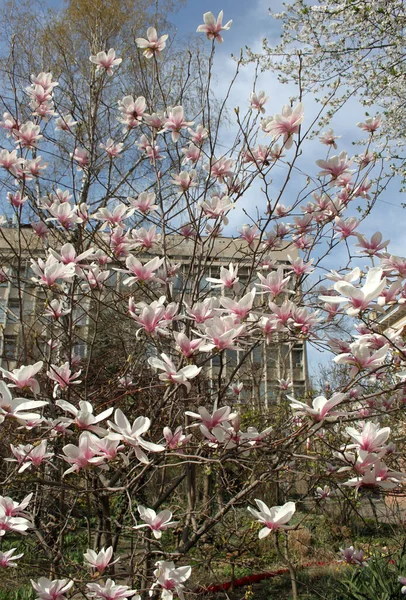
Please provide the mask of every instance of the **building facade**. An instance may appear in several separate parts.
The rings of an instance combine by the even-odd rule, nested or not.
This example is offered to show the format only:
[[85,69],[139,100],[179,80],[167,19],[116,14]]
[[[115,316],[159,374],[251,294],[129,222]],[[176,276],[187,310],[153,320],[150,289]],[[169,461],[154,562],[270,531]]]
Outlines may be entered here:
[[[1,336],[0,359],[2,368],[11,369],[20,364],[28,364],[36,360],[48,360],[51,344],[62,340],[62,334],[52,334],[52,318],[44,316],[44,307],[48,306],[53,296],[62,297],[57,285],[54,290],[43,289],[34,283],[31,262],[44,257],[44,244],[30,227],[20,229],[2,228],[0,240],[1,263],[3,270],[0,286],[0,320]],[[260,335],[249,349],[229,350],[214,355],[203,365],[210,386],[222,385],[233,380],[233,374],[238,372],[238,381],[244,385],[240,395],[241,401],[265,409],[282,398],[281,380],[291,380],[290,392],[301,398],[307,389],[307,364],[305,343],[300,340],[291,341],[285,333],[275,332],[267,344]],[[110,355],[114,372],[114,354],[118,361],[134,353],[137,328],[128,316],[128,296],[133,295],[137,301],[151,301],[152,296],[147,294],[143,297],[142,286],[135,290],[124,285],[125,275],[112,262],[108,266],[109,274],[102,291],[89,287],[88,291],[69,289],[74,296],[74,307],[63,332],[63,340],[71,336],[74,359],[84,359],[101,354]],[[169,234],[166,238],[164,250],[168,265],[174,266],[174,273],[166,292],[156,291],[155,298],[164,292],[173,302],[188,303],[193,298],[232,293],[213,286],[206,278],[219,278],[221,267],[237,266],[241,295],[254,283],[257,271],[253,269],[252,254],[244,240],[222,237],[201,239],[197,245],[195,240]],[[288,254],[296,258],[298,254],[295,248],[289,247],[266,254],[271,268],[288,266]],[[159,250],[137,251],[137,257],[143,262],[163,253],[162,246]],[[257,295],[256,302],[264,302],[264,297]],[[61,354],[59,360],[72,359]],[[148,347],[142,351],[149,352]]]

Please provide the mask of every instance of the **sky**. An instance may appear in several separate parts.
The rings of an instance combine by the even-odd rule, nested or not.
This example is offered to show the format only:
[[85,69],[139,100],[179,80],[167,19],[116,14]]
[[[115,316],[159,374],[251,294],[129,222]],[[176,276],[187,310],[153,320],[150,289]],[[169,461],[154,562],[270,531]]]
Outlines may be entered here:
[[[247,46],[257,52],[261,51],[263,38],[267,38],[270,45],[277,44],[280,36],[280,23],[269,15],[269,5],[272,4],[272,11],[282,10],[282,2],[278,0],[190,0],[171,18],[176,28],[178,38],[187,37],[196,32],[197,26],[203,22],[203,12],[212,11],[216,17],[220,10],[224,11],[223,23],[233,20],[230,30],[223,32],[224,44],[216,44],[216,51],[214,67],[216,96],[220,99],[226,94],[228,83],[235,72],[236,64],[234,57],[240,55],[240,49]],[[399,204],[406,201],[399,192],[400,182],[394,180],[380,198],[371,214],[362,224],[361,232],[369,237],[377,231],[381,231],[384,239],[390,239],[389,251],[393,254],[405,255],[404,226],[405,213]],[[357,122],[363,120],[364,110],[353,99],[341,110],[332,123],[336,135],[341,135],[338,151],[345,150],[351,155],[363,149],[352,146],[352,139],[362,138],[362,133],[356,126]],[[260,75],[256,90],[264,89],[269,98],[267,105],[267,114],[271,115],[281,111],[284,104],[289,104],[289,98],[296,95],[297,91],[292,85],[280,85],[276,76],[268,71]],[[253,88],[254,67],[244,67],[230,95],[228,106],[231,116],[235,107],[246,110],[249,104],[248,100]],[[229,216],[230,224],[225,233],[235,235],[237,230],[247,220],[243,210],[258,203],[261,208],[261,192],[258,185],[253,185],[235,209]],[[300,162],[303,172],[317,173],[316,160],[325,157],[326,150],[315,140],[307,144]],[[305,109],[305,118],[303,127],[310,123],[317,110],[317,105],[311,97],[307,96],[304,101]],[[327,263],[328,268],[339,268],[345,264],[345,252],[339,248]],[[235,136],[236,129],[231,124],[224,126],[221,134],[224,145]],[[324,362],[330,358],[310,349],[310,358],[313,370],[317,369],[317,362]],[[294,195],[303,183],[303,177],[297,176],[291,183],[288,193]],[[279,175],[275,170],[274,187],[276,192],[284,174],[282,168]],[[48,5],[58,8],[64,5],[60,0],[48,0]],[[366,261],[360,260],[359,266],[366,266]],[[289,199],[283,198],[283,204],[290,204]],[[140,36],[144,36],[146,32],[140,32]],[[211,42],[207,41],[209,51]],[[370,113],[373,114],[373,108],[369,108]]]

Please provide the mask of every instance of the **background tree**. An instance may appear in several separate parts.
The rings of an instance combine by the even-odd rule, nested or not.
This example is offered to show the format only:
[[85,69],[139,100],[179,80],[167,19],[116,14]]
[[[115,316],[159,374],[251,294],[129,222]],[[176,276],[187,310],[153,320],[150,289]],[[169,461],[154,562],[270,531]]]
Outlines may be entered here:
[[404,154],[406,113],[405,96],[406,67],[405,56],[406,9],[403,0],[345,0],[341,2],[334,0],[321,0],[316,3],[306,0],[285,3],[282,13],[271,13],[272,17],[281,21],[282,35],[280,44],[273,48],[265,39],[262,55],[249,54],[251,58],[258,59],[263,69],[273,69],[278,73],[281,81],[300,81],[304,92],[321,99],[334,95],[329,101],[330,110],[320,124],[322,125],[353,96],[360,98],[368,116],[368,107],[372,105],[380,107],[384,116],[384,122],[379,134],[384,138],[389,137],[395,146],[391,158],[396,159],[398,152],[403,161]]

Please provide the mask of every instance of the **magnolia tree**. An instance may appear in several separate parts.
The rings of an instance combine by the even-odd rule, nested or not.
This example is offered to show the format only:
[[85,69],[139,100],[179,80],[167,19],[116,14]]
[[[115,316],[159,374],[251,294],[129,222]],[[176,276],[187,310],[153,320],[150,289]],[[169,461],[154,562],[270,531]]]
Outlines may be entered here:
[[[362,224],[384,186],[373,142],[379,119],[359,124],[368,139],[365,153],[352,157],[337,150],[338,136],[326,131],[321,137],[315,169],[304,175],[301,162],[307,135],[313,125],[302,104],[281,106],[280,114],[266,114],[267,92],[255,90],[236,114],[236,140],[225,150],[218,122],[226,103],[212,117],[210,88],[216,45],[231,25],[207,12],[197,31],[206,35],[211,46],[199,113],[186,115],[182,105],[158,107],[141,96],[124,94],[113,86],[125,57],[108,47],[89,57],[93,68],[86,103],[87,122],[80,122],[78,107],[58,102],[58,83],[49,71],[33,75],[3,115],[4,148],[0,152],[5,207],[0,232],[3,246],[1,280],[10,297],[6,318],[19,321],[17,351],[7,364],[5,330],[0,398],[3,461],[1,467],[3,494],[0,498],[1,569],[16,567],[18,585],[26,584],[24,564],[29,566],[33,591],[38,599],[90,598],[114,600],[160,595],[167,600],[197,586],[204,568],[209,568],[219,530],[227,531],[231,540],[244,539],[253,517],[260,539],[272,535],[280,558],[290,567],[294,597],[297,593],[292,559],[278,548],[278,531],[299,528],[294,480],[307,473],[307,494],[318,507],[332,497],[344,500],[369,491],[398,495],[405,478],[394,441],[403,435],[396,417],[404,406],[404,347],[402,332],[381,329],[380,318],[392,306],[405,302],[406,259],[390,255],[378,231],[369,239],[362,234]],[[251,358],[259,347],[269,352],[282,343],[288,350],[305,341],[335,353],[334,362],[350,367],[347,381],[325,397],[295,389],[288,370],[275,385],[278,392],[259,416],[241,402],[244,380],[255,376]],[[137,38],[138,51],[159,87],[167,37],[151,27]],[[222,238],[222,230],[241,205],[246,218],[234,239]],[[328,271],[324,265],[338,247],[346,250],[345,267]],[[330,333],[344,317],[356,323],[356,335]],[[227,247],[234,249],[236,258],[215,271],[212,267]],[[255,207],[244,202],[254,184],[262,189]],[[360,565],[359,552],[347,548],[344,559]],[[353,217],[352,207],[361,204],[361,213]],[[59,161],[57,173],[52,168],[55,152]]]

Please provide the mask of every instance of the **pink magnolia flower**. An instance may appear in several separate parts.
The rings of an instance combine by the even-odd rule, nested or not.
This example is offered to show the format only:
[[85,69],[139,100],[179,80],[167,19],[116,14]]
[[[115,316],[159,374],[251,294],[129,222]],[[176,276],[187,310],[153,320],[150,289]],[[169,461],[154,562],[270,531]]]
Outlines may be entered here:
[[201,155],[201,149],[191,142],[184,149],[183,147],[181,151],[184,156],[184,158],[182,162],[182,165],[187,164],[189,161],[193,163],[196,163],[199,159]]
[[27,400],[24,398],[17,398],[13,399],[10,390],[4,381],[0,380],[0,424],[4,421],[5,417],[11,417],[26,420],[36,420],[40,418],[40,415],[36,413],[27,413],[25,411],[42,407],[48,404],[48,401],[32,400]]
[[243,320],[247,317],[251,310],[255,299],[256,291],[255,286],[251,291],[244,295],[241,299],[237,301],[227,297],[221,297],[220,300],[221,305],[225,308],[227,312],[236,317],[236,322]]
[[179,425],[173,433],[169,427],[165,427],[163,430],[163,434],[168,448],[170,450],[177,450],[188,442],[191,438],[192,434],[188,435],[184,435],[181,425],[180,427]]
[[77,169],[78,171],[82,170],[86,168],[90,165],[90,155],[88,151],[84,148],[80,148],[76,147],[73,154],[71,154],[71,158],[78,163]]
[[184,587],[183,583],[190,577],[192,570],[190,566],[186,566],[175,568],[175,564],[170,561],[159,561],[155,564],[158,568],[154,571],[154,575],[157,581],[151,586],[150,595],[153,595],[153,590],[158,584],[161,588],[161,596],[162,600],[172,600],[174,593],[179,596],[180,600],[184,600],[184,596],[183,591]]
[[31,584],[37,594],[37,600],[66,600],[65,593],[73,586],[74,582],[66,579],[58,580],[51,580],[45,577],[40,577],[38,581],[36,582],[31,579]]
[[308,416],[316,422],[320,423],[324,421],[333,421],[341,414],[336,411],[331,412],[331,410],[345,399],[347,395],[340,393],[336,393],[328,400],[323,396],[315,397],[312,403],[312,407],[304,403],[297,400],[292,396],[286,396],[291,401],[290,406],[295,412],[296,416]]
[[379,129],[382,124],[383,119],[382,115],[377,114],[375,117],[370,117],[365,120],[365,122],[361,122],[357,123],[357,127],[365,131],[372,133]]
[[148,451],[155,452],[161,452],[165,450],[165,446],[146,441],[141,436],[148,431],[151,423],[150,419],[142,416],[135,419],[132,426],[124,414],[120,409],[116,409],[114,416],[114,423],[108,421],[109,426],[112,431],[110,435],[111,439],[118,439],[122,440],[129,445],[133,447],[136,456],[139,461],[144,464],[150,464],[146,454],[140,449],[143,448]]
[[242,225],[240,230],[238,230],[242,238],[243,238],[247,241],[250,246],[251,249],[252,247],[254,242],[259,236],[259,231],[257,226],[256,225],[250,226],[249,224],[245,224],[243,225]]
[[381,428],[377,425],[371,422],[364,424],[363,429],[360,431],[352,427],[347,427],[346,432],[355,443],[355,444],[346,447],[350,448],[354,447],[368,452],[379,452],[383,447],[389,436],[391,431],[390,427]]
[[106,549],[103,547],[98,553],[92,549],[88,549],[84,556],[87,562],[85,564],[92,567],[94,569],[102,576],[106,568],[118,562],[119,558],[112,562],[113,551],[113,547],[111,546]]
[[364,551],[360,550],[355,550],[354,546],[350,546],[350,547],[342,549],[340,547],[340,551],[344,559],[347,564],[356,564],[360,566],[365,566],[366,564],[364,560]]
[[288,289],[287,286],[291,278],[290,276],[284,277],[283,267],[281,265],[277,270],[270,273],[268,273],[266,277],[259,273],[257,274],[259,279],[261,283],[255,285],[264,291],[258,293],[262,294],[269,293],[272,300],[277,296],[282,293],[294,293],[293,291]]
[[254,92],[253,91],[250,95],[250,99],[249,99],[251,107],[257,110],[261,113],[265,113],[264,105],[270,97],[266,96],[264,91],[260,91],[258,94]]
[[103,420],[110,416],[113,412],[114,408],[112,407],[107,409],[96,416],[93,413],[93,405],[87,401],[79,401],[79,408],[77,408],[69,402],[62,400],[58,400],[54,403],[61,408],[61,409],[74,415],[74,420],[70,419],[68,421],[70,424],[75,423],[79,429],[92,431],[98,434],[104,431],[97,425]]
[[39,222],[32,222],[31,225],[34,231],[38,237],[44,241],[49,233],[49,230],[46,225],[41,221],[37,221]]
[[339,139],[342,136],[335,136],[334,133],[333,129],[330,128],[325,132],[322,133],[319,138],[320,142],[328,146],[332,146],[335,149],[337,149],[337,145],[335,140]]
[[94,440],[98,438],[86,430],[80,436],[78,446],[72,444],[68,444],[62,448],[64,455],[66,455],[61,457],[72,466],[64,472],[64,476],[72,472],[76,472],[82,469],[86,469],[92,466],[100,466],[104,467],[105,457],[98,455],[97,449],[94,445]]
[[194,187],[197,187],[198,183],[194,181],[197,172],[193,169],[189,171],[182,171],[178,174],[173,174],[172,177],[173,180],[172,183],[180,188],[179,193],[181,194]]
[[235,206],[235,202],[231,202],[228,196],[222,196],[221,198],[218,196],[212,196],[211,198],[204,201],[200,203],[201,208],[205,215],[210,219],[217,219],[220,217],[222,218],[224,225],[228,225],[228,218],[224,215]]
[[78,123],[73,118],[71,114],[67,114],[62,116],[62,115],[55,120],[55,128],[56,130],[67,131],[71,131],[71,129]]
[[166,329],[173,319],[178,309],[178,305],[175,303],[171,303],[166,306],[164,305],[165,297],[163,296],[157,301],[155,301],[148,305],[142,302],[136,304],[131,296],[129,300],[129,314],[141,328],[151,335],[159,334],[164,335],[166,334]]
[[200,124],[198,125],[197,125],[195,130],[189,128],[188,131],[190,133],[190,137],[192,141],[200,147],[203,145],[204,141],[208,136],[209,133],[208,130]]
[[119,203],[111,210],[106,207],[102,207],[97,210],[98,211],[91,216],[96,219],[108,223],[112,226],[122,226],[122,221],[131,216],[134,212],[134,208],[130,209],[123,203]]
[[265,132],[273,136],[274,139],[283,136],[283,144],[285,149],[290,149],[293,144],[293,135],[298,134],[300,129],[300,126],[304,118],[304,111],[302,103],[299,103],[293,110],[291,106],[283,105],[282,114],[277,114],[265,125]]
[[188,316],[194,320],[196,324],[200,324],[214,317],[216,314],[220,304],[218,298],[208,298],[191,306],[184,302]]
[[156,204],[154,204],[156,197],[155,193],[151,192],[150,193],[145,191],[140,194],[136,199],[132,198],[129,198],[132,207],[138,211],[144,214],[151,212],[157,211],[160,207]]
[[1,550],[0,553],[0,567],[15,567],[18,565],[15,561],[19,559],[25,555],[23,553],[15,555],[13,554],[16,550],[16,548],[14,548],[3,552]]
[[314,268],[312,265],[314,259],[311,259],[309,262],[305,263],[301,257],[294,258],[289,255],[287,257],[290,263],[290,266],[292,270],[298,277],[304,274],[309,274],[313,272]]
[[374,299],[378,297],[386,286],[386,277],[382,278],[383,270],[378,267],[373,267],[368,272],[364,286],[360,289],[352,285],[352,283],[345,281],[337,281],[334,285],[334,289],[342,296],[320,296],[319,299],[330,304],[338,304],[344,302],[348,304],[347,313],[351,316],[355,316],[361,311],[366,309]]
[[18,151],[14,150],[10,152],[3,148],[0,152],[0,166],[9,171],[15,176],[19,175],[20,170],[20,166],[24,163],[24,159],[17,156],[17,152]]
[[108,139],[105,144],[101,143],[100,142],[100,147],[103,148],[110,157],[113,158],[117,157],[121,152],[123,147],[123,143],[118,142],[114,142],[113,138],[108,138]]
[[116,58],[115,50],[111,48],[107,53],[104,51],[98,52],[97,55],[92,55],[88,58],[92,63],[96,65],[96,71],[102,70],[104,69],[108,75],[113,75],[113,67],[117,66],[122,63],[122,58]]
[[232,170],[234,165],[234,160],[230,158],[224,156],[219,159],[213,157],[212,161],[204,166],[204,169],[209,172],[210,176],[217,179],[218,183],[224,183],[224,179],[227,177],[234,177],[234,171]]
[[368,345],[361,339],[351,344],[348,352],[340,354],[333,359],[337,364],[345,364],[352,365],[350,372],[350,377],[354,377],[361,371],[364,369],[374,369],[379,366],[385,361],[389,348],[389,344],[386,344],[375,352],[372,352]]
[[342,218],[336,215],[335,220],[334,229],[336,233],[335,235],[341,235],[341,239],[345,239],[353,235],[358,235],[354,233],[360,222],[356,217],[350,217],[346,219],[342,219]]
[[364,252],[371,256],[375,255],[381,250],[387,247],[390,241],[391,240],[382,241],[382,237],[383,237],[381,232],[375,232],[369,241],[365,236],[361,234],[357,234],[358,241],[359,243],[355,245],[363,249],[358,252],[366,251]]
[[86,584],[90,591],[89,595],[96,600],[124,600],[131,596],[133,600],[141,600],[140,596],[136,594],[136,590],[131,590],[127,585],[116,585],[114,581],[110,579],[107,579],[105,584],[90,583]]
[[198,412],[185,411],[185,415],[191,416],[201,422],[201,424],[209,430],[218,426],[235,418],[237,414],[231,412],[231,409],[228,405],[217,409],[217,403],[215,403],[213,407],[213,411],[211,415],[208,411],[206,407],[198,407]]
[[24,390],[24,388],[30,388],[35,395],[39,393],[40,389],[38,381],[35,379],[35,375],[40,371],[43,365],[42,360],[32,365],[24,366],[14,369],[10,372],[0,367],[0,371],[3,373],[3,377],[9,379],[14,383],[8,384],[11,387],[15,387],[20,390]]
[[275,531],[282,528],[285,528],[285,524],[291,519],[296,509],[294,502],[288,502],[282,506],[278,506],[270,508],[263,502],[261,500],[255,499],[257,505],[260,510],[256,510],[251,507],[248,507],[248,511],[261,523],[266,526],[259,531],[259,539],[262,539],[271,533],[271,531]]
[[235,268],[233,264],[234,263],[230,263],[228,268],[221,266],[220,269],[220,278],[206,277],[206,281],[212,284],[211,288],[224,288],[231,289],[237,284],[239,280],[238,275],[238,264]]
[[340,176],[345,173],[347,173],[352,162],[348,160],[348,156],[346,152],[342,151],[339,155],[335,155],[326,160],[317,160],[316,163],[322,169],[318,175],[321,176],[325,176],[330,175],[333,182]]
[[126,260],[127,271],[123,271],[131,274],[128,278],[124,279],[123,284],[126,285],[131,285],[136,282],[142,282],[144,283],[148,281],[155,280],[156,271],[163,263],[165,259],[163,258],[155,257],[143,265],[134,255],[130,255]]
[[147,229],[143,227],[136,229],[132,229],[131,236],[134,240],[134,247],[136,248],[140,247],[144,248],[148,250],[160,242],[161,238],[161,234],[157,233],[156,226],[154,225]]
[[118,102],[118,106],[121,113],[121,118],[117,119],[122,123],[126,125],[125,132],[127,128],[129,129],[137,127],[141,123],[144,113],[146,109],[146,101],[143,96],[139,97],[134,100],[133,96],[127,96]]
[[184,110],[182,106],[176,106],[167,109],[167,116],[164,127],[164,131],[171,131],[171,137],[173,142],[177,142],[180,137],[180,133],[181,129],[193,125],[193,122],[185,121],[184,116]]
[[9,112],[4,112],[3,115],[3,121],[0,121],[0,127],[1,127],[6,130],[7,134],[7,137],[14,136],[15,132],[18,131],[19,128],[21,124],[19,120],[15,119]]
[[189,380],[195,378],[200,372],[202,368],[195,365],[188,365],[178,370],[170,359],[165,353],[161,353],[162,360],[155,357],[149,357],[148,362],[152,367],[164,371],[159,376],[159,380],[169,383],[181,384],[185,386],[188,392],[190,391],[191,387]]
[[45,460],[54,456],[54,452],[47,452],[47,440],[42,440],[38,445],[34,446],[31,444],[14,446],[10,444],[11,450],[15,458],[14,459],[10,458],[4,459],[10,462],[18,462],[20,466],[18,473],[21,473],[32,466],[32,465],[36,467],[42,464]]
[[222,22],[223,18],[223,11],[220,12],[216,20],[212,12],[207,12],[203,14],[204,24],[198,25],[197,32],[206,33],[207,38],[210,40],[214,40],[221,44],[224,41],[222,35],[221,37],[220,32],[225,30],[229,30],[232,24],[232,20],[229,21],[223,26]]
[[23,124],[20,128],[15,134],[16,139],[16,143],[20,143],[24,148],[36,148],[39,141],[43,137],[40,133],[40,126],[30,121]]
[[71,385],[76,385],[82,382],[77,380],[81,373],[81,370],[75,373],[72,372],[69,362],[65,362],[63,365],[59,366],[51,364],[48,372],[47,370],[47,375],[51,380],[56,382],[54,389],[54,396],[55,396],[57,389],[65,390]]
[[172,513],[168,510],[161,511],[157,514],[153,509],[149,508],[139,505],[138,509],[141,519],[146,523],[140,525],[134,526],[133,529],[138,529],[147,527],[151,530],[153,534],[156,539],[160,539],[162,535],[162,531],[165,531],[167,528],[176,526],[179,523],[171,521],[172,517]]
[[245,324],[237,325],[233,316],[225,316],[223,317],[215,317],[205,322],[202,328],[201,336],[207,339],[199,349],[203,352],[208,352],[214,349],[219,351],[227,349],[234,350],[241,349],[234,344],[240,336],[245,332]]
[[190,358],[199,348],[203,342],[201,338],[191,340],[182,332],[173,332],[174,337],[176,342],[179,349],[186,358]]
[[166,41],[168,38],[168,34],[165,34],[158,38],[157,30],[153,27],[149,27],[147,31],[147,39],[143,38],[136,38],[135,42],[139,48],[144,49],[143,55],[148,59],[153,57],[154,55],[159,56],[161,52],[162,52],[166,45]]

